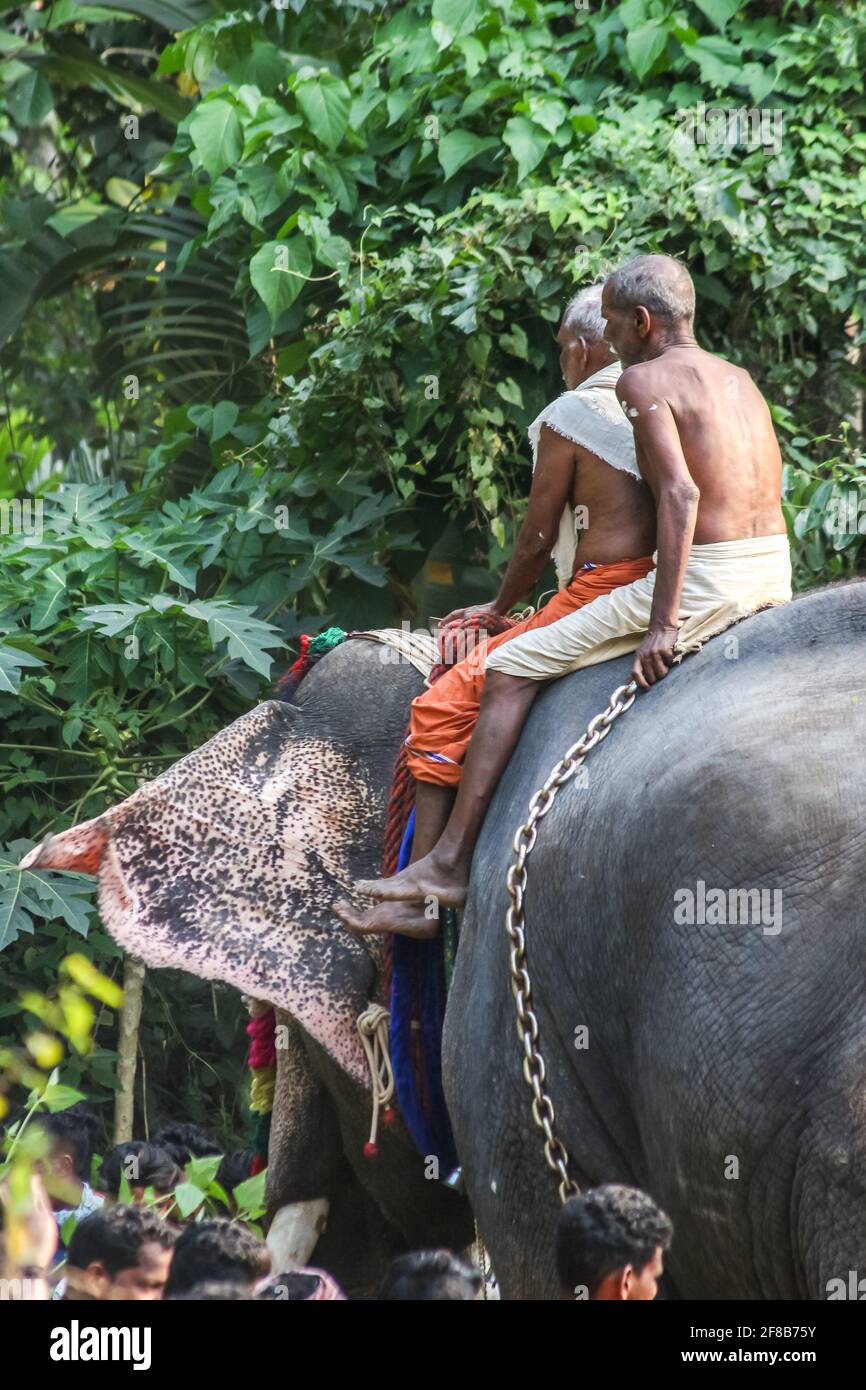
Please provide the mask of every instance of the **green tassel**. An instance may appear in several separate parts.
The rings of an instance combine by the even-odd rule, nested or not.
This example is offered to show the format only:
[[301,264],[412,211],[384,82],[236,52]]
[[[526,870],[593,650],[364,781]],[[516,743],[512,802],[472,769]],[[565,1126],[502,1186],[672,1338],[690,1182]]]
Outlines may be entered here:
[[271,1114],[255,1115],[255,1112],[250,1112],[255,1118],[252,1136],[252,1148],[255,1153],[267,1161],[271,1123]]
[[346,640],[347,635],[346,631],[338,627],[330,627],[311,640],[308,649],[308,655],[323,655]]

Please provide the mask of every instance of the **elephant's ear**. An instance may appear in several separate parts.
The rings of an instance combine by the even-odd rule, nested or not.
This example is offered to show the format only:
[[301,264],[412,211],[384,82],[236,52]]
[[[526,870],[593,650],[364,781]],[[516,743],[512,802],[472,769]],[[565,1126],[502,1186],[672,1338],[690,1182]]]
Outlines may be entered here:
[[361,777],[358,764],[332,742],[300,737],[295,709],[274,700],[258,706],[166,772],[97,819],[48,840],[27,856],[27,867],[72,869],[99,874],[99,907],[107,930],[124,949],[150,966],[183,969],[204,978],[222,980],[291,1014],[360,1084],[369,1085],[364,1055],[355,1026],[373,991],[376,965],[366,945],[340,926],[330,911],[333,900],[349,888],[350,866],[359,839],[380,829],[382,801]]
[[85,874],[97,875],[111,830],[108,818],[103,816],[87,821],[57,835],[50,835],[26,855],[19,865],[20,869],[52,869],[73,871]]

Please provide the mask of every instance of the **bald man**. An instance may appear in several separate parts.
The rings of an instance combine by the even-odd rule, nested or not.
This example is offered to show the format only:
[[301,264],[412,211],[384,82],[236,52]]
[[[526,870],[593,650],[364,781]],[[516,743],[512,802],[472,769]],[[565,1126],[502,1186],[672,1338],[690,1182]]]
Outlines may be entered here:
[[[582,290],[567,304],[557,336],[560,352],[560,366],[567,390],[550,402],[529,427],[534,473],[525,520],[495,600],[478,608],[504,615],[532,589],[546,565],[552,548],[560,590],[531,616],[493,638],[486,639],[412,703],[406,762],[416,782],[415,823],[412,860],[422,858],[437,842],[449,818],[486,689],[485,657],[523,634],[551,624],[614,589],[649,573],[656,539],[653,500],[637,466],[633,431],[617,400],[615,389],[622,369],[605,337],[605,321],[601,312],[602,286],[597,284]],[[412,935],[434,935],[438,929],[436,914],[417,902],[382,903],[363,914],[345,900],[335,904],[336,914],[349,928],[364,932],[398,931]],[[539,687],[533,682],[525,684],[526,710]],[[447,623],[478,609],[462,609],[448,615]]]
[[766,403],[747,372],[701,349],[694,336],[694,288],[686,267],[666,256],[641,256],[615,271],[605,282],[602,301],[606,338],[625,366],[615,391],[634,429],[637,463],[655,499],[657,520],[656,566],[646,576],[601,597],[544,628],[523,633],[487,655],[485,697],[465,762],[462,780],[449,820],[433,849],[392,878],[357,883],[357,890],[383,900],[431,900],[439,906],[460,906],[465,898],[473,849],[492,795],[518,739],[535,691],[571,671],[635,651],[632,676],[644,691],[667,674],[673,661],[748,614],[791,599],[790,555],[780,501],[782,461]]

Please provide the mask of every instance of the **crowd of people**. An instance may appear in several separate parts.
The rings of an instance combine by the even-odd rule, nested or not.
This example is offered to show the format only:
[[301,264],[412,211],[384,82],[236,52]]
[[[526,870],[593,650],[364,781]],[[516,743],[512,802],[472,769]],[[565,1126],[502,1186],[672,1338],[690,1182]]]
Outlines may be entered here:
[[[218,1141],[194,1124],[179,1123],[164,1127],[149,1141],[128,1141],[107,1151],[93,1181],[98,1124],[90,1109],[80,1104],[34,1122],[44,1137],[44,1152],[31,1178],[28,1252],[16,1262],[7,1247],[0,1245],[0,1297],[77,1301],[213,1300],[342,1301],[347,1297],[330,1274],[314,1267],[274,1272],[265,1238],[230,1208],[226,1216],[201,1215],[182,1220],[173,1195],[191,1159],[221,1156],[216,1179],[228,1196],[249,1174],[250,1155],[243,1151],[224,1156]],[[644,1192],[611,1184],[569,1199],[559,1214],[555,1236],[556,1261],[562,1298],[597,1301],[654,1299],[673,1232],[669,1219]],[[384,1301],[474,1301],[484,1295],[482,1270],[459,1253],[438,1249],[407,1252],[392,1261],[377,1294]],[[6,1206],[9,1194],[0,1190],[0,1206]]]

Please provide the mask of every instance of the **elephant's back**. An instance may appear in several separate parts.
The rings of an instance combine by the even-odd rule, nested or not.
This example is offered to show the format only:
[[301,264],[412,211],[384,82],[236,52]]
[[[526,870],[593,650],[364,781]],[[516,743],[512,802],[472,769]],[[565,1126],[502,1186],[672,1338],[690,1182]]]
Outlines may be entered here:
[[[648,895],[640,905],[649,914],[655,883],[666,888],[694,868],[771,873],[782,867],[796,845],[807,852],[815,876],[836,869],[834,846],[859,835],[866,769],[866,583],[831,587],[745,621],[688,658],[614,723],[608,737],[590,753],[581,773],[559,791],[553,807],[539,824],[537,844],[529,860],[530,891],[539,893],[554,930],[559,920],[579,914],[582,895],[598,887],[609,897],[616,883],[640,879]],[[475,858],[466,926],[499,917],[507,901],[504,885],[514,833],[527,817],[530,799],[568,748],[629,677],[630,657],[580,671],[553,684],[540,695],[486,820]]]
[[[862,819],[866,776],[866,585],[855,583],[817,592],[786,607],[758,614],[707,645],[636,702],[586,760],[586,780],[567,783],[540,824],[529,866],[526,912],[529,967],[558,1122],[587,1179],[628,1177],[665,1198],[685,1171],[700,1172],[708,1161],[699,1144],[725,1114],[723,1153],[745,1152],[813,1087],[825,1059],[815,1055],[814,1040],[830,1030],[843,1039],[852,1027],[850,980],[862,976],[862,904],[866,880]],[[626,658],[565,677],[541,694],[491,808],[477,849],[446,1028],[446,1050],[458,1136],[482,1088],[494,1110],[529,1126],[529,1091],[522,1079],[507,965],[505,878],[515,831],[552,767],[629,675]],[[602,1118],[603,1140],[590,1139],[568,1114],[580,1094]],[[724,894],[726,919],[715,921],[706,898],[711,889]],[[534,1137],[537,1182],[555,1188]],[[575,1050],[575,1029],[589,1029],[590,1052]],[[749,905],[750,920],[729,920],[733,902]],[[745,1200],[728,1183],[719,1201]],[[731,899],[739,889],[758,891],[758,898]],[[467,1069],[466,1056],[485,1059],[483,1065]]]

